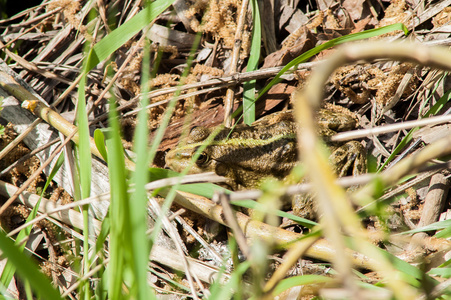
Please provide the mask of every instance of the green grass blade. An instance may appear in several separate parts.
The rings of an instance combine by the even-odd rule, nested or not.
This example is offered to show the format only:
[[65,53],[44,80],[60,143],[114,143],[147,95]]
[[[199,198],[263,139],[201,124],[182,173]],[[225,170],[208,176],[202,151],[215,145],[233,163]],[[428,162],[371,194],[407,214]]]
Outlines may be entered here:
[[428,273],[428,274],[433,275],[439,276],[445,278],[450,278],[451,276],[451,268],[432,268]]
[[91,162],[90,139],[89,128],[86,107],[85,92],[86,76],[83,76],[79,84],[79,93],[77,109],[77,124],[79,132],[79,145],[78,143],[79,163],[80,181],[82,194],[81,195],[82,198],[87,198],[90,196],[91,180]]
[[94,132],[94,140],[97,148],[102,156],[102,157],[108,164],[108,157],[105,145],[105,139],[104,135],[102,131],[98,129],[97,128]]
[[89,56],[88,60],[87,69],[88,71],[94,68],[97,64],[106,59],[115,51],[145,27],[149,25],[152,21],[154,19],[172,4],[173,0],[156,0],[149,5],[125,23],[113,31],[94,46]]
[[[313,227],[318,225],[319,224],[315,222],[298,216],[296,216],[290,213],[279,210],[275,210],[271,213],[273,213],[278,216],[283,218],[287,218],[300,224],[308,228],[313,228]],[[252,200],[241,200],[237,201],[230,201],[233,205],[250,209],[257,210],[262,212],[267,213],[267,210],[263,204]]]
[[[261,38],[261,21],[259,9],[258,5],[257,0],[251,0],[252,11],[253,15],[253,26],[252,39],[250,53],[248,63],[246,68],[247,72],[254,71],[258,68],[259,58],[260,60]],[[255,95],[255,86],[256,80],[251,80],[243,84],[244,94],[243,92],[244,123],[249,125],[255,121],[255,107],[254,103]]]
[[41,198],[58,171],[62,165],[64,161],[64,155],[65,154],[61,153],[51,171],[48,177],[44,186],[43,191],[41,194]]
[[437,222],[418,228],[401,233],[404,234],[413,234],[421,232],[435,231],[439,231],[434,236],[434,237],[439,238],[449,238],[451,235],[451,220],[446,220]]
[[445,229],[451,227],[451,220],[443,220],[445,221],[436,222],[419,228],[415,228],[415,229],[403,232],[402,234],[413,234],[421,232],[434,231]]
[[127,258],[130,259],[130,244],[125,242],[130,232],[129,223],[126,218],[129,216],[129,208],[127,204],[129,200],[127,192],[125,160],[124,159],[124,152],[120,135],[120,130],[116,108],[116,104],[113,98],[109,100],[110,107],[109,116],[110,131],[108,131],[106,141],[109,159],[109,169],[110,191],[111,197],[109,211],[110,220],[114,220],[110,224],[110,262],[107,268],[108,284],[108,291],[109,299],[116,300],[123,299],[122,288],[125,281],[125,271]]
[[446,227],[448,228],[443,228],[445,229],[435,234],[434,237],[439,238],[446,238],[446,239],[450,237],[451,235],[451,227]]
[[401,141],[393,151],[384,163],[378,170],[377,172],[379,172],[383,170],[387,165],[387,164],[391,162],[401,150],[405,148],[405,147],[413,138],[413,133],[419,129],[417,126],[416,128],[412,128],[408,133]]
[[401,30],[407,35],[408,31],[407,27],[401,23],[394,24],[382,27],[348,35],[336,38],[307,51],[296,58],[286,65],[275,77],[259,94],[256,100],[257,100],[272,87],[276,83],[280,82],[280,77],[290,69],[295,66],[307,60],[322,51],[341,44],[348,42],[361,40],[392,32],[392,31]]
[[[131,292],[138,294],[133,296],[139,299],[150,299],[151,295],[153,296],[147,283],[147,273],[148,269],[147,264],[143,263],[148,260],[150,252],[148,238],[146,234],[147,228],[147,193],[145,186],[148,181],[148,166],[150,162],[150,155],[148,147],[148,139],[149,135],[148,124],[148,114],[147,110],[143,109],[138,113],[134,139],[134,153],[136,153],[136,169],[132,176],[132,181],[134,184],[134,191],[132,197],[133,201],[129,201],[130,209],[130,214],[129,219],[131,223],[130,239],[132,250],[132,271],[134,274],[134,279]],[[149,84],[150,80],[150,50],[149,43],[145,42],[141,83],[143,95],[147,95],[150,88]],[[143,96],[140,102],[140,107],[146,107],[149,103],[149,97]]]
[[[395,269],[399,271],[401,276],[402,276],[402,280],[410,284],[410,285],[418,287],[426,281],[430,284],[434,285],[438,283],[436,280],[430,277],[421,270],[405,261],[371,243],[368,243],[367,246],[373,248],[373,250],[379,252],[383,256],[384,256],[386,260],[390,262],[390,263]],[[351,238],[348,238],[348,243],[350,247],[353,243]]]
[[336,279],[329,277],[317,275],[303,275],[301,276],[296,276],[284,279],[279,282],[275,288],[272,294],[274,297],[291,288],[296,286],[312,284],[319,284],[332,282]]
[[[210,198],[213,196],[216,191],[231,192],[226,189],[217,185],[210,183],[199,183],[197,184],[186,184],[178,186],[178,190],[187,192],[191,193]],[[153,181],[170,177],[177,177],[184,176],[179,173],[171,170],[166,169],[154,168],[148,168],[150,177],[148,181]]]
[[451,89],[444,94],[443,95],[431,108],[424,116],[424,118],[436,115],[451,99]]
[[[448,72],[444,72],[444,73],[441,77],[436,83],[431,91],[427,91],[429,92],[429,96],[427,97],[426,101],[424,101],[420,107],[419,111],[421,116],[424,109],[430,102],[440,85],[440,83],[444,83],[443,82],[448,75]],[[446,93],[441,97],[444,97],[449,91]],[[442,109],[438,107],[437,107],[438,110]],[[433,112],[431,112],[431,114],[436,114]],[[429,112],[425,114],[427,116]],[[440,101],[441,100],[437,101],[440,102]],[[431,109],[430,112],[432,109],[431,107]]]
[[[91,194],[91,183],[92,173],[90,136],[88,118],[86,108],[86,99],[85,90],[88,70],[87,69],[88,62],[86,60],[83,67],[82,76],[78,88],[78,99],[76,113],[76,123],[78,128],[79,138],[79,142],[75,149],[77,150],[78,156],[77,162],[78,164],[78,176],[77,180],[80,184],[81,193],[78,195],[82,198],[77,198],[75,193],[74,197],[76,201],[84,198],[88,198]],[[89,205],[82,206],[83,224],[83,246],[83,274],[87,274],[90,269],[91,263],[89,259],[89,253],[90,249],[89,244],[90,228],[91,221],[90,223]],[[83,298],[89,299],[91,292],[89,282],[87,281],[80,285],[80,291]],[[89,49],[90,43],[85,43],[85,53],[89,53]]]
[[94,254],[99,252],[103,250],[104,245],[103,245],[107,239],[110,232],[110,228],[111,226],[109,214],[108,212],[107,214],[102,222],[99,234],[98,235],[96,241],[96,250]]

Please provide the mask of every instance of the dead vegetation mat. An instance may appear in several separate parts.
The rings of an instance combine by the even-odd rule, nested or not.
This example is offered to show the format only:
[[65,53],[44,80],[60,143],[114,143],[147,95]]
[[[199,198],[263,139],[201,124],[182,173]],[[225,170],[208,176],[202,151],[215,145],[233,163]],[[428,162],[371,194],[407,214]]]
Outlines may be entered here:
[[[235,93],[233,106],[237,108],[242,101],[242,80],[238,76],[230,77],[230,69],[244,75],[249,56],[252,27],[252,14],[247,12],[243,27],[237,27],[241,1],[188,1],[179,1],[155,19],[146,33],[151,42],[151,69],[155,76],[151,81],[153,92],[150,107],[146,108],[150,116],[151,143],[156,129],[160,126],[167,104],[174,96],[174,88],[179,84],[197,34],[202,39],[194,51],[193,63],[183,84],[194,86],[182,91],[154,161],[154,166],[163,167],[165,152],[175,147],[182,133],[196,126],[212,127],[223,123],[225,114],[224,103],[226,91],[230,87]],[[83,48],[87,42],[97,41],[141,10],[141,1],[59,1],[44,2],[0,21],[0,71],[7,73],[14,72],[35,92],[67,120],[73,122],[78,99],[76,82],[83,64]],[[258,1],[263,22],[261,58],[258,71],[252,73],[258,89],[263,88],[283,66],[302,53],[326,41],[348,34],[396,23],[404,23],[410,31],[409,38],[430,45],[450,45],[451,1],[293,1],[282,1]],[[360,129],[422,118],[451,87],[447,73],[406,63],[379,61],[346,66],[338,69],[325,87],[325,103],[343,106],[357,115]],[[90,110],[91,129],[108,127],[105,114],[108,110],[107,99],[114,93],[118,106],[126,148],[130,149],[139,102],[144,45],[141,32],[115,52],[110,62],[98,64],[89,74],[86,89],[86,102]],[[391,196],[391,216],[382,222],[376,217],[367,217],[364,222],[370,231],[412,229],[449,217],[448,184],[448,170],[440,170],[428,173],[415,182],[409,181]],[[303,86],[315,62],[323,60],[335,50],[324,51],[310,61],[314,63],[303,65],[269,90],[256,104],[257,117],[292,107],[290,93]],[[200,249],[195,231],[220,253],[227,236],[227,229],[192,212],[184,212],[184,225],[178,225],[187,250],[208,261]],[[370,156],[369,167],[373,172],[380,168],[408,133],[404,130],[360,139]],[[53,226],[41,226],[43,238],[36,248],[48,249],[40,261],[57,284],[70,286],[71,280],[57,280],[70,266],[67,258],[59,259],[55,253],[71,255],[70,249],[49,250],[48,234],[59,231]],[[58,138],[54,130],[42,123],[32,131],[33,136],[21,143],[0,160],[3,170],[27,153]],[[4,93],[4,108],[1,114],[3,122],[20,133],[30,126],[31,114],[7,99],[8,92]],[[417,151],[434,140],[436,132],[449,132],[449,124],[419,129],[403,151],[396,155],[399,159]],[[410,262],[440,251],[436,241],[425,235],[420,243],[423,251],[412,253],[408,241],[392,246],[389,250]],[[20,187],[36,168],[37,158],[33,156],[2,176],[3,180]],[[326,270],[314,260],[304,260],[291,270],[290,274],[323,274]],[[424,209],[432,205],[425,202],[438,184],[443,192],[434,198],[434,206],[441,208],[432,214]],[[71,190],[63,175],[53,183],[52,194],[63,188],[70,194]],[[236,30],[242,31],[237,64],[232,61]],[[307,230],[282,220],[283,227],[297,232]],[[398,31],[384,37],[387,41],[405,38]],[[6,214],[11,218],[8,227],[13,227],[20,210]],[[2,149],[17,135],[2,136]],[[155,278],[156,286],[171,290],[161,278]],[[41,185],[50,168],[30,186]],[[429,268],[447,260],[443,256],[435,262],[430,262]],[[42,163],[49,155],[38,152],[37,156]],[[91,8],[98,13],[89,21],[88,13]],[[448,112],[449,104],[445,103],[438,114]],[[281,259],[277,257],[270,269],[276,269]],[[105,88],[113,80],[112,89],[103,95]],[[258,73],[268,68],[277,70],[268,74]],[[17,115],[26,115],[29,119],[19,119]],[[216,84],[210,84],[214,78],[219,78]],[[29,192],[36,193],[36,188],[29,188]],[[47,267],[49,259],[54,267]],[[49,132],[40,135],[40,129]],[[387,167],[397,163],[394,159]],[[107,191],[100,186],[98,192]],[[169,267],[164,272],[173,272]]]

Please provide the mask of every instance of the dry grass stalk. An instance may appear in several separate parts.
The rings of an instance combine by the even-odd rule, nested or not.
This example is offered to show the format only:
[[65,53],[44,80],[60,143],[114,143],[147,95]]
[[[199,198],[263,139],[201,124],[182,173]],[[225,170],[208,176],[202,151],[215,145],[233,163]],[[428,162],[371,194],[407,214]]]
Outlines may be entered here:
[[[237,72],[238,62],[240,55],[241,48],[242,42],[242,36],[244,29],[244,25],[247,9],[249,2],[248,0],[242,0],[241,7],[238,19],[237,26],[236,30],[231,62],[229,74],[233,74]],[[224,118],[226,127],[231,127],[232,123],[231,116],[233,112],[233,104],[235,96],[234,88],[232,87],[227,89],[225,101],[225,114]]]

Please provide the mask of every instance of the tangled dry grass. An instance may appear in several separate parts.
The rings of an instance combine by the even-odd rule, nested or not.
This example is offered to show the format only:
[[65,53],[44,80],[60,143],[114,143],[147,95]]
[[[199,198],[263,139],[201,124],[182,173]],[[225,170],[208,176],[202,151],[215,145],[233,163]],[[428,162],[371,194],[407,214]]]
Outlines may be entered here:
[[[40,192],[57,159],[45,167],[45,162],[64,139],[58,126],[70,126],[76,118],[80,89],[84,90],[91,130],[108,127],[107,113],[111,107],[107,99],[115,99],[126,148],[133,149],[137,113],[144,108],[149,116],[150,140],[154,167],[164,168],[164,155],[194,126],[216,126],[228,119],[227,105],[235,109],[243,100],[243,82],[254,80],[257,91],[262,90],[281,69],[300,54],[335,38],[397,23],[404,23],[410,31],[408,38],[398,31],[374,38],[389,44],[396,40],[411,39],[427,46],[449,46],[451,1],[432,2],[396,0],[389,2],[347,1],[330,3],[294,1],[257,1],[262,19],[260,60],[256,71],[246,72],[255,24],[251,6],[245,6],[243,23],[238,22],[244,1],[217,0],[177,1],[121,45],[112,45],[109,54],[89,71],[84,85],[80,82],[89,50],[143,10],[142,1],[46,1],[0,20],[0,91],[2,124],[22,135],[10,134],[3,141],[4,147],[14,139],[19,144],[0,153],[3,172],[0,192],[5,201],[13,198],[19,187],[27,190],[14,206],[1,208],[2,228],[14,231],[29,215],[31,199]],[[215,286],[210,277],[219,273],[219,266],[226,268],[223,280],[241,278],[238,266],[249,262],[249,268],[236,295],[272,298],[276,295],[288,298],[292,295],[361,298],[369,291],[357,286],[349,268],[337,266],[336,251],[331,245],[332,241],[309,236],[285,252],[274,246],[301,237],[301,233],[315,232],[316,228],[283,214],[274,219],[239,212],[228,214],[228,201],[221,201],[222,207],[199,196],[178,194],[170,217],[177,222],[176,230],[166,229],[150,256],[149,285],[160,294],[171,293],[180,297],[208,296],[209,288]],[[434,231],[415,235],[411,238],[393,238],[393,234],[415,229],[448,219],[448,161],[443,159],[419,167],[423,172],[399,182],[390,182],[380,191],[378,206],[366,211],[365,193],[354,203],[361,216],[362,231],[369,235],[368,240],[408,266],[387,265],[385,270],[407,274],[414,270],[432,282],[430,289],[401,281],[398,291],[374,264],[375,258],[357,253],[350,260],[366,283],[382,285],[377,294],[381,298],[416,296],[433,298],[448,293],[447,267],[449,247],[447,229],[433,237]],[[448,115],[450,83],[446,72],[425,66],[397,61],[378,60],[339,67],[324,87],[324,103],[338,105],[355,112],[361,130],[439,115]],[[92,274],[78,267],[83,254],[78,231],[84,229],[79,211],[65,209],[71,215],[57,214],[33,228],[27,246],[40,263],[42,269],[62,293],[76,299],[83,293],[75,293],[80,277],[87,276],[91,279],[89,287],[95,290],[99,273]],[[357,138],[368,150],[370,172],[396,167],[403,158],[416,155],[439,138],[449,135],[449,124],[424,127],[413,133],[405,129]],[[327,49],[283,76],[255,105],[258,116],[293,107],[291,92],[304,87],[312,69],[337,50]],[[67,151],[66,163],[53,179],[41,207],[41,213],[68,203],[75,190],[73,180],[77,163],[70,163],[72,154]],[[91,195],[102,195],[110,190],[107,165],[95,158],[93,165]],[[36,100],[56,111],[54,121],[43,118],[55,127],[50,127],[19,105],[25,100]],[[91,200],[93,228],[98,228],[108,211],[109,198]],[[324,275],[312,281],[287,287],[281,292],[276,287],[286,278],[302,275]],[[269,250],[263,261],[257,261],[255,249],[247,238],[258,236],[253,243]],[[287,188],[279,186],[264,192],[262,199],[278,198]],[[227,246],[231,231],[245,257],[237,255]],[[17,299],[25,296],[18,279],[8,292]],[[232,196],[232,200],[258,198],[263,194],[256,191]],[[151,225],[158,219],[160,209],[154,201],[148,217]],[[107,264],[109,243],[105,242],[99,265]],[[340,275],[332,276],[323,261],[333,262]],[[142,108],[139,100],[149,96],[149,106]],[[142,82],[143,70],[151,74],[148,82]],[[168,122],[164,137],[157,130]],[[337,234],[357,235],[352,229]],[[186,260],[191,264],[191,271],[182,264]],[[224,95],[234,92],[230,102]],[[43,172],[33,173],[43,166]]]

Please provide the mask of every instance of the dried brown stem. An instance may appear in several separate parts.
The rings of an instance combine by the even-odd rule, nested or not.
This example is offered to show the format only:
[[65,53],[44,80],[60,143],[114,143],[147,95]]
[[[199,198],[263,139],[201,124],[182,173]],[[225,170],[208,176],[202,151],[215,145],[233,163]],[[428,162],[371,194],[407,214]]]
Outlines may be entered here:
[[14,168],[23,162],[29,159],[29,158],[42,151],[54,144],[60,141],[58,140],[60,139],[54,139],[48,143],[33,150],[29,153],[23,156],[7,167],[0,172],[0,177],[4,176],[6,174],[12,170]]
[[12,52],[7,48],[3,48],[6,46],[0,41],[0,46],[7,55],[13,59],[19,64],[26,69],[35,73],[37,73],[47,78],[57,80],[57,81],[65,83],[69,85],[72,83],[72,80],[67,79],[61,76],[46,70],[41,69],[34,64],[30,62],[29,62],[18,55]]
[[[236,212],[236,219],[246,237],[253,237],[275,241],[274,244],[286,248],[290,247],[293,242],[300,239],[302,235],[276,227],[254,220],[242,213]],[[215,204],[207,198],[197,196],[184,192],[178,192],[174,201],[184,207],[226,226],[223,216],[224,214],[222,206]],[[313,244],[306,252],[307,257],[308,256],[326,261],[331,261],[336,255],[336,251],[326,239],[320,239]],[[347,250],[345,251],[351,255],[351,261],[354,266],[366,269],[373,269],[378,263],[376,260],[354,252]],[[309,237],[298,241],[298,243],[310,245],[317,237]],[[163,190],[159,193],[163,197],[167,195],[168,190]]]
[[[281,71],[284,66],[279,67],[275,67],[269,68],[248,72],[241,73],[237,73],[230,75],[218,78],[214,78],[206,81],[193,83],[184,85],[180,87],[179,86],[160,89],[155,91],[149,92],[148,96],[151,98],[176,92],[177,90],[184,91],[190,89],[202,88],[205,87],[222,85],[225,87],[251,80],[255,80],[272,77]],[[297,70],[309,70],[313,67],[319,63],[317,62],[310,63],[299,64]],[[135,97],[132,101],[136,101],[140,97]]]
[[[238,19],[237,26],[235,33],[235,40],[232,52],[232,56],[229,74],[233,74],[237,72],[238,61],[240,54],[242,42],[242,35],[244,28],[244,24],[249,0],[242,0],[241,7]],[[224,110],[225,110],[224,121],[226,127],[231,127],[232,123],[231,116],[233,112],[233,105],[235,93],[233,86],[227,89],[225,101],[225,105]]]
[[2,159],[14,148],[34,129],[41,121],[40,119],[36,119],[27,129],[18,136],[3,149],[0,152],[0,160]]
[[[73,135],[73,140],[77,145],[79,141],[78,128],[66,120],[58,113],[52,109],[44,105],[45,102],[42,101],[22,86],[11,76],[0,70],[0,88],[4,89],[8,93],[22,102],[27,101],[25,106],[28,106],[29,110],[66,136]],[[92,137],[90,137],[90,145],[91,153],[103,160],[102,156],[98,150]],[[134,168],[134,164],[125,157],[126,167],[131,170]]]
[[235,238],[239,246],[245,257],[249,257],[250,252],[249,247],[247,243],[246,238],[239,225],[236,219],[235,214],[231,206],[229,197],[225,193],[221,193],[217,196],[219,197],[219,201],[222,206],[224,214],[225,221],[228,227],[232,229],[233,233],[235,234]]
[[61,151],[63,148],[71,139],[75,135],[76,131],[73,131],[72,133],[68,135],[65,141],[55,149],[55,150],[44,163],[42,163],[40,167],[29,176],[28,178],[14,194],[0,207],[0,215],[2,215],[7,208],[19,197],[21,193],[25,191],[26,189],[41,173],[53,160]]

